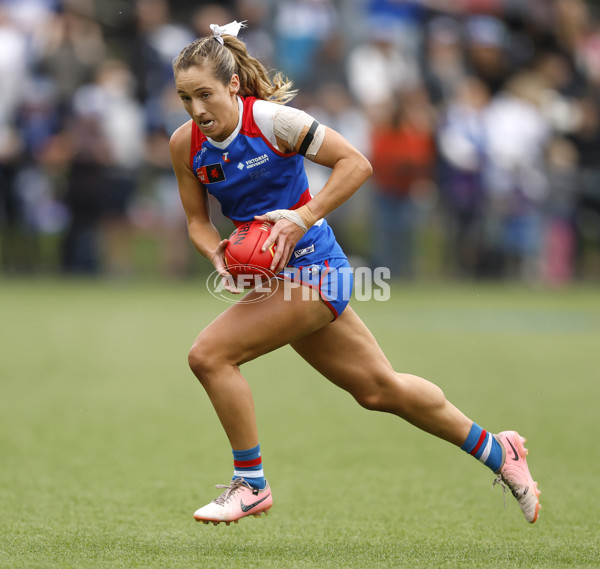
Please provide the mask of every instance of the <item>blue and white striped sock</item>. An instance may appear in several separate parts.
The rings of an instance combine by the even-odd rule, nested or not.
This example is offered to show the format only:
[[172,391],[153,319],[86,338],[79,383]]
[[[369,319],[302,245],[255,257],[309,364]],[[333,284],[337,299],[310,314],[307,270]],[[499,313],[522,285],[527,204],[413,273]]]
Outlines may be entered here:
[[472,427],[461,449],[475,457],[487,466],[494,472],[498,471],[502,465],[502,448],[493,435],[475,423],[473,423]]
[[234,474],[233,479],[242,478],[250,485],[256,488],[261,489],[265,487],[266,483],[262,463],[262,459],[260,449],[260,443],[256,447],[245,450],[233,450],[234,464]]

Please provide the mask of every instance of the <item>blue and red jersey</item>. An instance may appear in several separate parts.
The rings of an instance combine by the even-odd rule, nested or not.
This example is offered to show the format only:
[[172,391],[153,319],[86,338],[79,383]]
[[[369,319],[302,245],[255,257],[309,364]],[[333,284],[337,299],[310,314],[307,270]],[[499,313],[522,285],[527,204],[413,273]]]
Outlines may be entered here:
[[[191,168],[206,188],[221,204],[222,212],[237,225],[274,209],[295,209],[307,203],[311,198],[302,156],[296,153],[283,153],[274,146],[260,129],[255,119],[253,109],[257,99],[253,97],[241,98],[243,107],[241,121],[237,130],[226,145],[213,142],[202,133],[196,124],[192,123]],[[309,229],[296,246],[289,265],[293,266],[309,264],[331,258],[346,258],[327,222],[323,218]]]

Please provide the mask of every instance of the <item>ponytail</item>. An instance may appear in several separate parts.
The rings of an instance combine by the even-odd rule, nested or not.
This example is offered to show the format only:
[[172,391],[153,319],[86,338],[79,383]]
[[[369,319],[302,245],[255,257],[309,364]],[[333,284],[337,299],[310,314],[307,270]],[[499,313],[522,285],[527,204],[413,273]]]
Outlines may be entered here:
[[208,64],[212,67],[215,77],[227,86],[233,74],[237,74],[240,79],[240,96],[251,96],[261,99],[283,104],[287,103],[297,94],[297,90],[292,89],[292,81],[284,77],[281,72],[275,72],[271,77],[263,64],[249,54],[245,43],[233,35],[225,34],[221,36],[223,45],[213,36],[198,39],[186,46],[173,62],[174,75],[195,66],[203,67]]

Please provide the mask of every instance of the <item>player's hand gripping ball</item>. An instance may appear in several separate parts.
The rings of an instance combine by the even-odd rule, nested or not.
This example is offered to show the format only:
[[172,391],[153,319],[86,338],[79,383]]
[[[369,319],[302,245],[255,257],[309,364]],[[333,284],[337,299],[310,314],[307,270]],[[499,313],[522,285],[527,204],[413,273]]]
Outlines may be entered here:
[[243,223],[230,235],[224,254],[228,272],[236,279],[242,275],[257,275],[262,281],[275,275],[270,269],[276,248],[275,243],[265,251],[261,249],[273,226],[270,222],[253,220]]

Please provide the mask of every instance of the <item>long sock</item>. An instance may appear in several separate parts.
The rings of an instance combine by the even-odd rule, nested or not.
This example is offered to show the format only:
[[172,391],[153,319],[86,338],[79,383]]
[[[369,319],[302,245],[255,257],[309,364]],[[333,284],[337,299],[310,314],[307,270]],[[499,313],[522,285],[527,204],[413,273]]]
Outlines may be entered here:
[[475,423],[474,422],[465,442],[461,447],[464,451],[470,454],[479,460],[487,466],[494,472],[498,471],[502,465],[502,448],[493,435]]
[[234,474],[233,479],[242,478],[251,486],[261,489],[265,487],[266,483],[264,474],[260,449],[260,443],[256,447],[245,450],[233,450],[234,464]]

